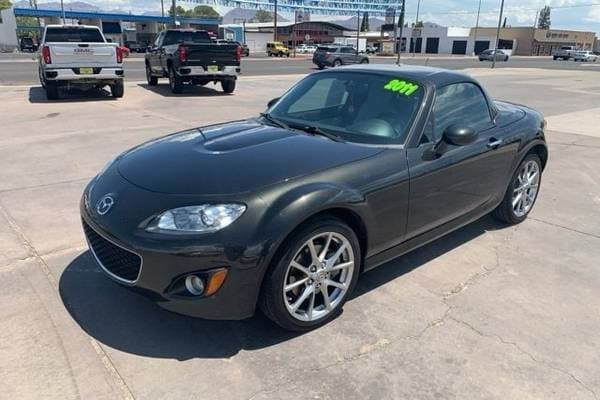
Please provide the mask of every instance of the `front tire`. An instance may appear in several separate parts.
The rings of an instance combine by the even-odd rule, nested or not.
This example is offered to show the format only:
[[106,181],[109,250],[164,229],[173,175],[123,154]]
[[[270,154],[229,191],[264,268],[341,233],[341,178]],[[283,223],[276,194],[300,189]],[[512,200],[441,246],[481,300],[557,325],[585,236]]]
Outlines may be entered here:
[[342,61],[338,59],[333,62],[333,67],[337,67],[342,66]]
[[146,65],[146,74],[147,82],[149,86],[156,86],[158,82],[158,77],[152,75],[152,73],[149,65]]
[[334,218],[322,218],[305,224],[289,237],[277,253],[270,268],[266,273],[259,301],[260,308],[267,317],[285,329],[293,331],[306,331],[324,325],[339,315],[357,282],[361,260],[361,250],[355,232],[343,222]]
[[541,182],[542,166],[540,158],[534,153],[527,155],[521,162],[516,170],[506,191],[503,199],[499,206],[492,213],[494,217],[503,222],[510,224],[517,224],[525,220],[534,205],[538,195]]

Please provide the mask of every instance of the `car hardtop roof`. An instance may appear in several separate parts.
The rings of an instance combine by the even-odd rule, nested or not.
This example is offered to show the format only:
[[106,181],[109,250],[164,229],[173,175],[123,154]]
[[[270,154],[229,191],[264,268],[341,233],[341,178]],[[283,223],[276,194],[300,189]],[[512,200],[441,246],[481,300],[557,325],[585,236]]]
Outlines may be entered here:
[[465,74],[450,70],[439,68],[423,66],[387,64],[360,64],[318,72],[320,73],[343,72],[341,71],[372,73],[374,74],[387,75],[391,77],[413,80],[416,82],[427,83],[437,86],[444,86],[451,83],[462,82],[475,82],[473,78]]

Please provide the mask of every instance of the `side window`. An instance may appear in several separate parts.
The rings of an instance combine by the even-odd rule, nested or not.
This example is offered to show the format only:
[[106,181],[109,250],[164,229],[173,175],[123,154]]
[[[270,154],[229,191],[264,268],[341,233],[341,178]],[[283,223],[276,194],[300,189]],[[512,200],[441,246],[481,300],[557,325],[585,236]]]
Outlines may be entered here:
[[344,53],[352,53],[354,52],[352,48],[348,47],[345,47],[341,49],[341,52]]
[[157,37],[154,43],[155,48],[156,47],[160,47],[162,40],[162,39],[164,35],[164,31],[157,36]]
[[430,118],[433,118],[433,128],[432,132],[434,141],[439,140],[447,127],[454,124],[471,128],[476,131],[480,131],[490,127],[492,122],[489,107],[485,97],[481,90],[477,85],[470,83],[459,83],[446,86],[437,90],[433,111]]

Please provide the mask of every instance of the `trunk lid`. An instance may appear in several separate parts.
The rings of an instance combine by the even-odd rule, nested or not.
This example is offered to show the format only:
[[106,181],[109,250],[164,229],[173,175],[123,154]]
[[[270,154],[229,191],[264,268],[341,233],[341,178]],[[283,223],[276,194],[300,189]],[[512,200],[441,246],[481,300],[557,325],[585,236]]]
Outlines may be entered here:
[[49,47],[52,63],[49,65],[58,67],[63,66],[70,67],[99,67],[118,66],[116,58],[117,45],[113,43],[66,43],[49,43],[45,45]]

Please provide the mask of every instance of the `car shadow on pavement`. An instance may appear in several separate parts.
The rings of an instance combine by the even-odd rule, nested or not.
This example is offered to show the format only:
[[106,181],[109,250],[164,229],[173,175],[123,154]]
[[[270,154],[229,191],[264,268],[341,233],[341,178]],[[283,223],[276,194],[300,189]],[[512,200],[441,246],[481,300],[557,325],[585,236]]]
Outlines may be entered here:
[[[296,337],[301,334],[284,331],[276,326],[259,312],[252,318],[241,321],[212,321],[182,316],[162,309],[150,300],[108,279],[97,264],[90,252],[86,251],[73,260],[62,273],[59,284],[59,293],[68,312],[87,334],[109,347],[132,354],[150,357],[183,360],[195,358],[228,358],[243,350],[251,350],[269,347]],[[476,222],[434,242],[362,275],[350,301],[357,301],[358,297],[375,289],[384,284],[489,231],[504,227],[488,216]]]
[[192,96],[197,97],[226,96],[233,95],[224,92],[221,90],[220,85],[212,85],[209,83],[210,86],[193,85],[188,84],[184,85],[183,92],[179,94],[172,93],[168,83],[163,84],[159,83],[158,85],[152,86],[145,84],[138,84],[140,87],[165,97],[188,97]]
[[31,87],[29,91],[29,97],[28,99],[30,103],[49,103],[74,102],[99,101],[104,101],[109,100],[114,101],[119,100],[114,97],[105,89],[97,89],[81,90],[73,89],[69,91],[60,90],[60,97],[56,100],[48,100],[46,96],[45,89],[40,86],[38,87]]

